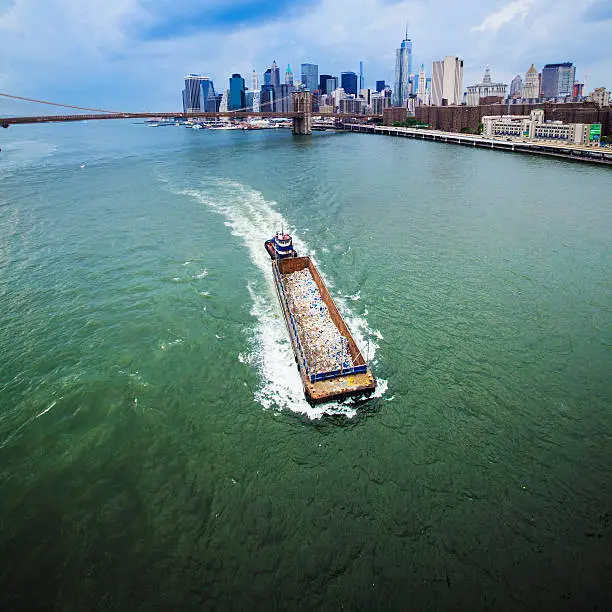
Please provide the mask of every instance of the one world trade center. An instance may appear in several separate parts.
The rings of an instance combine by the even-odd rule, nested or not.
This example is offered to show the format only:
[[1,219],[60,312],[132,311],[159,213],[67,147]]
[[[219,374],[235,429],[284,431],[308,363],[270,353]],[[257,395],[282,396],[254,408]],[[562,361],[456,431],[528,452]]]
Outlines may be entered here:
[[410,77],[412,73],[412,41],[408,38],[406,29],[406,34],[404,39],[401,43],[401,47],[396,50],[395,85],[393,92],[393,106],[406,106],[407,100],[409,95]]

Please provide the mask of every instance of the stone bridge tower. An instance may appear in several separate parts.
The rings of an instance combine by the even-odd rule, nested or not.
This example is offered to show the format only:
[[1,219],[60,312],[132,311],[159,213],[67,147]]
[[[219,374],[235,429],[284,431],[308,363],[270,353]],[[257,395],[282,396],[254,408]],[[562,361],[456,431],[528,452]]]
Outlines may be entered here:
[[293,134],[306,135],[312,135],[312,97],[309,90],[293,92],[293,111],[301,115],[293,118]]

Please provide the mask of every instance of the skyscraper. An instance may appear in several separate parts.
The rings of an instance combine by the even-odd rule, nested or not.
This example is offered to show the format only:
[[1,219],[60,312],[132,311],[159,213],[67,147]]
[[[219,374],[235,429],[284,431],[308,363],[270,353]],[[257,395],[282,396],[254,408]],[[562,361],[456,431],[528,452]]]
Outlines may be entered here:
[[422,105],[426,104],[426,75],[424,67],[424,64],[422,64],[418,75],[418,80],[416,93],[417,99],[417,105]]
[[236,110],[245,108],[246,104],[245,95],[245,82],[241,75],[235,72],[229,80],[230,87],[229,88],[229,94],[228,111]]
[[379,94],[381,92],[385,89],[386,85],[384,80],[377,80],[376,83],[376,90]]
[[382,93],[384,97],[383,106],[385,108],[390,108],[392,105],[392,91],[390,87],[386,86]]
[[295,90],[293,82],[293,74],[290,65],[288,64],[285,76],[285,83],[280,85],[278,99],[275,105],[275,110],[279,112],[291,112],[293,109],[293,102],[292,95]]
[[435,106],[442,106],[443,90],[443,85],[444,63],[443,61],[434,61],[432,65],[432,81],[431,104]]
[[258,73],[253,69],[252,76],[252,84],[253,98],[252,107],[254,112],[260,112],[260,97],[259,80]]
[[511,82],[509,94],[510,98],[520,98],[522,89],[523,81],[520,75],[516,75]]
[[271,83],[274,87],[278,87],[280,84],[280,71],[277,65],[275,60],[274,60],[271,67]]
[[314,64],[306,63],[301,63],[301,81],[305,88],[310,90],[311,92],[315,90],[319,86],[318,69],[318,65]]
[[333,104],[335,108],[339,107],[340,100],[346,98],[346,94],[342,88],[336,88],[332,93]]
[[274,89],[274,100],[275,98],[274,107],[275,111],[281,110],[277,106],[276,101],[282,97],[280,87],[281,84],[280,79],[280,71],[277,65],[275,60],[274,60],[271,67],[271,82]]
[[371,108],[373,114],[383,114],[383,95],[379,92],[372,92],[371,97]]
[[572,96],[575,77],[575,68],[571,62],[564,62],[566,63],[546,64],[542,70],[541,93],[542,97],[547,98],[554,98]]
[[[611,106],[610,93],[605,87],[594,88],[594,89],[588,96],[588,100],[593,102],[600,108],[605,108]],[[581,86],[580,91],[581,96],[583,84],[577,84]]]
[[280,86],[280,95],[278,100],[275,106],[275,110],[279,112],[291,112],[293,109],[293,102],[292,95],[295,90],[295,86],[293,84],[285,83]]
[[331,75],[321,74],[319,78],[319,89],[322,94],[332,93],[327,91],[326,86],[327,82],[327,78],[328,79],[333,77]]
[[539,80],[538,73],[533,63],[526,73],[522,91],[522,98],[527,99],[535,99],[539,98]]
[[463,61],[456,57],[450,56],[444,57],[444,75],[443,98],[447,99],[449,105],[460,105],[462,101],[462,97]]
[[363,65],[363,61],[359,61],[359,91],[363,90],[364,88],[364,78]]
[[220,102],[219,111],[222,112],[227,112],[229,109],[229,90],[225,89],[222,95],[222,97]]
[[436,106],[449,105],[461,105],[462,95],[463,61],[456,57],[452,56],[446,56],[442,61],[434,61],[432,67],[432,83],[431,104]]
[[203,77],[201,81],[201,107],[203,111],[208,112],[215,112],[215,93],[213,81],[207,77]]
[[185,88],[183,92],[183,100],[184,112],[192,112],[201,110],[200,106],[201,100],[201,83],[202,75],[190,74],[185,76],[184,80],[185,84]]
[[336,77],[331,77],[326,80],[326,92],[328,95],[330,94],[337,89],[338,89],[338,78]]
[[293,86],[293,73],[292,73],[290,65],[288,63],[287,69],[285,75],[285,85],[289,85]]
[[412,72],[412,41],[407,36],[407,27],[404,40],[402,40],[400,48],[396,50],[395,83],[393,93],[394,106],[405,106],[409,93],[409,76]]
[[274,87],[270,84],[264,84],[261,89],[260,96],[260,110],[263,112],[274,112],[274,102],[275,98],[274,91]]
[[221,103],[223,99],[223,93],[219,92],[215,97],[215,112],[218,112],[220,108]]
[[341,72],[341,83],[340,87],[344,89],[345,93],[350,94],[357,95],[357,74],[351,71],[346,72]]
[[203,111],[214,112],[214,105],[215,94],[213,82],[209,77],[196,74],[190,74],[185,76],[185,88],[183,91],[183,108],[184,112],[192,112]]

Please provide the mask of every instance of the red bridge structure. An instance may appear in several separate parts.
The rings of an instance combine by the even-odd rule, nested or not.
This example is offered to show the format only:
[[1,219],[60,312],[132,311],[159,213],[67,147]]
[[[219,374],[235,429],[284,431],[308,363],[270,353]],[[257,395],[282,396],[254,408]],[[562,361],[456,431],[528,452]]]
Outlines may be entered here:
[[382,119],[382,115],[368,115],[349,113],[313,113],[312,106],[312,97],[310,91],[301,91],[292,93],[293,105],[293,111],[289,112],[264,111],[256,112],[245,108],[231,111],[207,112],[180,112],[176,113],[164,112],[121,112],[68,105],[22,97],[4,93],[0,93],[2,97],[83,111],[87,113],[56,115],[0,117],[0,124],[4,129],[12,125],[111,119],[162,119],[185,118],[211,119],[224,117],[243,119],[247,117],[284,118],[289,118],[293,120],[293,134],[312,134],[312,119],[314,114],[321,117],[334,118],[337,123],[346,120],[365,119]]

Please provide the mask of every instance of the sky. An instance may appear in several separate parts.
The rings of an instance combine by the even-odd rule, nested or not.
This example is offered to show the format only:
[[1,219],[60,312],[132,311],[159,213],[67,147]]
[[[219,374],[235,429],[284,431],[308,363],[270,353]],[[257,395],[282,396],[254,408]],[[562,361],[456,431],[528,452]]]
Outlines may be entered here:
[[[320,73],[339,75],[341,71],[359,71],[359,60],[363,61],[366,85],[373,88],[377,79],[393,84],[396,51],[407,28],[413,43],[413,72],[423,63],[430,76],[432,61],[451,54],[464,60],[464,87],[481,81],[485,66],[489,64],[493,81],[509,82],[517,73],[523,76],[533,61],[538,70],[546,63],[574,61],[578,81],[586,80],[586,89],[612,85],[612,0],[406,0],[352,0],[346,3],[335,0],[145,0],[0,0],[0,92],[116,111],[173,111],[182,109],[181,93],[185,73],[202,73],[212,78],[218,91],[228,86],[230,73],[242,73],[249,87],[253,68],[261,74],[275,59],[283,73],[289,62],[298,81],[302,62],[318,63]],[[34,105],[0,99],[0,114],[25,111]]]

